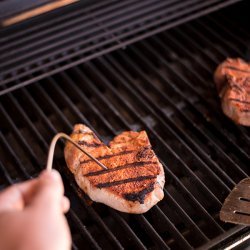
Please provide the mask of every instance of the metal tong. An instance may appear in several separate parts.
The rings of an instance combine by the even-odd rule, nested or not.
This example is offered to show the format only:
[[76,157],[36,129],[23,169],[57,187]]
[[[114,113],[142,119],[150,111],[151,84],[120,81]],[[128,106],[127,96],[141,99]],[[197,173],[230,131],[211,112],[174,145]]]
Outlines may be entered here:
[[107,167],[104,165],[94,157],[82,148],[67,135],[64,133],[57,133],[53,138],[50,145],[47,161],[46,169],[48,170],[52,170],[52,168],[54,153],[56,144],[59,139],[63,138],[67,140],[75,146],[81,151],[85,154],[91,159],[96,162],[99,166],[106,170],[107,170]]

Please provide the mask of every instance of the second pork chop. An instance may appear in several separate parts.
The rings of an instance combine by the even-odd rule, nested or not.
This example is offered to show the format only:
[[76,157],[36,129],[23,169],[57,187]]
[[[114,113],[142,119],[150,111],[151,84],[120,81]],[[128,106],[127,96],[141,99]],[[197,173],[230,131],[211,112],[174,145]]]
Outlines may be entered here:
[[250,64],[238,58],[236,59],[231,59],[229,58],[219,65],[214,74],[214,78],[219,95],[221,99],[222,104],[222,108],[225,114],[237,123],[242,124],[240,125],[250,126]]

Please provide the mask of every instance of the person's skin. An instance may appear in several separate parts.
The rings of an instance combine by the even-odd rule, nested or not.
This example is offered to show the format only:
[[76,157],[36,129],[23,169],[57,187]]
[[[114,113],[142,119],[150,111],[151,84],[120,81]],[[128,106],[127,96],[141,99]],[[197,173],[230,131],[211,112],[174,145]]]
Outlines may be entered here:
[[64,195],[64,190],[61,178],[58,172],[54,170],[50,172],[44,171],[38,178],[18,184],[12,186],[8,188],[0,193],[0,249],[9,250],[69,250],[71,246],[71,236],[68,224],[64,215],[69,209],[69,200]]

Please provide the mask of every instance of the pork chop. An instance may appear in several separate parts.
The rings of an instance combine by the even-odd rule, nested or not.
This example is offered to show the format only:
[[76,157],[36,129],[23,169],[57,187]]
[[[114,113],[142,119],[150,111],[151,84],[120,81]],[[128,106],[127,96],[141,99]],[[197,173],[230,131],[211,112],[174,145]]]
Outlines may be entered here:
[[250,126],[250,64],[239,58],[235,59],[228,58],[221,64],[217,68],[214,75],[214,80],[221,100],[223,112],[230,118],[237,123],[246,126]]
[[165,182],[164,170],[162,166],[151,147],[146,131],[137,132],[131,131],[124,132],[114,138],[107,147],[87,126],[78,123],[74,128],[71,138],[106,166],[107,170],[103,169],[74,146],[70,142],[66,143],[64,152],[67,165],[75,177],[76,181],[82,190],[94,201],[103,203],[113,208],[123,212],[139,214],[147,211],[164,197],[163,189]]

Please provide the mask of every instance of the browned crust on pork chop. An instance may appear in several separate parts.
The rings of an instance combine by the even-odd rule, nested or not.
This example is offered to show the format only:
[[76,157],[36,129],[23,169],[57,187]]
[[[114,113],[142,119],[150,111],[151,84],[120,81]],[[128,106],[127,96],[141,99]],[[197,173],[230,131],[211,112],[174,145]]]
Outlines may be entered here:
[[[91,186],[91,190],[105,190],[105,195],[111,194],[115,198],[117,202],[121,201],[126,206],[125,200],[129,201],[128,206],[131,210],[126,212],[136,212],[136,207],[138,204],[147,204],[147,199],[149,206],[153,205],[163,198],[164,173],[163,168],[152,149],[147,135],[145,131],[138,132],[130,131],[124,132],[117,136],[109,143],[109,147],[102,143],[90,129],[84,125],[78,124],[74,128],[71,138],[79,144],[106,166],[108,167],[108,170],[104,170],[75,147],[68,142],[65,147],[65,158],[68,166],[75,176],[78,183],[84,191],[88,193],[89,185]],[[149,200],[156,197],[159,196],[155,203]],[[133,204],[135,204],[135,208],[133,210]],[[161,180],[159,182],[159,175]]]

